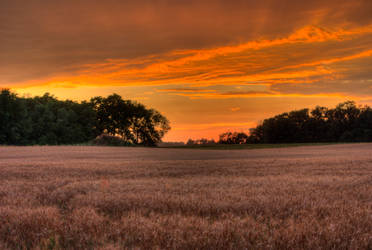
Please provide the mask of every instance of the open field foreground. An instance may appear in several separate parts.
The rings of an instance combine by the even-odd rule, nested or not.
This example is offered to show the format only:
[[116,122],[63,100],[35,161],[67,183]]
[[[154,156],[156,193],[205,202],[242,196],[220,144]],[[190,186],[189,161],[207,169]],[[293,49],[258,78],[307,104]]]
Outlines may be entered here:
[[0,249],[17,249],[21,248],[40,249],[139,249],[244,249],[372,249],[372,144],[350,144],[343,145],[318,146],[253,150],[200,150],[152,148],[92,147],[75,146],[67,147],[0,147]]

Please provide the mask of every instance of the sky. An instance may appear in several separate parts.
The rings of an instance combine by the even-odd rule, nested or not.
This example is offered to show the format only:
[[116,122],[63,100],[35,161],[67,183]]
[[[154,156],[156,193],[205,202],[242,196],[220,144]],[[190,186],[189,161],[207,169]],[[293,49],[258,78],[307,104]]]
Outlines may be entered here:
[[332,107],[345,100],[353,100],[362,105],[372,105],[372,0],[315,0],[309,1],[287,0],[138,0],[134,1],[124,0],[0,0],[0,88],[9,88],[22,96],[35,96],[48,92],[60,99],[87,100],[94,96],[106,96],[113,93],[119,94],[125,99],[135,100],[158,110],[170,120],[172,129],[165,137],[164,141],[185,141],[189,138],[217,138],[220,133],[227,131],[241,131],[246,132],[266,118],[280,113],[303,108],[312,108],[318,105]]

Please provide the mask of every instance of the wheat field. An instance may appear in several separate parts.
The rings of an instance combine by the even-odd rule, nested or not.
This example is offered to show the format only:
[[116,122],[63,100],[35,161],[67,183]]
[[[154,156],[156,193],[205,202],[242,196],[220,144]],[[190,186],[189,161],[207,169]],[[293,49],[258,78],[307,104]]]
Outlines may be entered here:
[[349,144],[345,145],[315,146],[289,148],[250,150],[212,150],[71,146],[0,147],[0,249],[372,249],[372,144]]

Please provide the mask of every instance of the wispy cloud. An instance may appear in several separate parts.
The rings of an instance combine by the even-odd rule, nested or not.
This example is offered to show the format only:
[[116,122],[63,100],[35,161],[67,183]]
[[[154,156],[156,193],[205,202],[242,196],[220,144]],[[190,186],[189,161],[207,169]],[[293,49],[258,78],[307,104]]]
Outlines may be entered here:
[[229,111],[236,112],[238,111],[242,108],[238,107],[233,107],[229,109],[231,110]]
[[208,93],[200,92],[172,92],[171,94],[175,95],[188,97],[192,99],[233,99],[250,98],[254,97],[255,98],[267,98],[300,97],[305,98],[312,97],[310,98],[319,97],[338,97],[342,98],[348,96],[343,93],[339,92],[329,93],[327,91],[315,93],[300,93],[296,92],[292,93],[284,93],[269,91],[265,92],[265,91],[260,92],[258,91],[240,91],[235,92],[212,92]]
[[205,93],[214,92],[217,90],[206,89],[188,88],[175,88],[173,89],[157,89],[157,92],[175,93]]
[[[262,84],[299,84],[315,82],[323,82],[331,80],[344,80],[347,75],[347,68],[349,63],[361,58],[368,58],[372,57],[372,51],[369,46],[372,41],[372,26],[359,27],[351,29],[327,30],[323,28],[308,26],[296,31],[287,37],[270,40],[259,40],[233,46],[225,46],[212,49],[187,50],[155,55],[148,57],[129,59],[111,59],[98,64],[90,64],[82,65],[80,70],[73,75],[60,76],[53,79],[49,79],[45,84],[58,86],[57,82],[63,82],[67,86],[76,84],[98,86],[102,85],[123,86],[154,85],[174,85],[178,84],[196,86],[227,85]],[[212,92],[214,91],[190,88],[182,89],[159,89],[158,92],[176,92],[180,95],[191,96],[195,98],[200,97],[218,98],[236,96],[266,96],[274,94],[269,92],[221,93],[195,94],[195,92]],[[278,92],[278,88],[272,88]]]
[[[104,65],[111,60],[146,58],[150,60],[131,62],[126,68],[146,67],[159,59],[157,55],[162,55],[172,51],[184,51],[171,56],[185,58],[187,53],[191,53],[187,59],[206,60],[210,51],[212,57],[222,47],[221,53],[234,53],[254,47],[261,49],[265,46],[273,46],[273,40],[280,44],[279,38],[288,39],[295,43],[302,40],[313,42],[344,39],[342,37],[364,32],[363,28],[372,23],[372,5],[370,1],[360,0],[330,0],[326,1],[270,0],[255,1],[239,0],[231,1],[209,0],[168,0],[156,1],[138,0],[134,1],[98,0],[31,1],[27,0],[1,0],[0,8],[0,84],[15,85],[32,80],[45,81],[52,78],[75,75],[78,70],[81,74],[82,65]],[[111,71],[118,71],[122,65],[112,66]],[[200,54],[200,49],[215,48]],[[233,46],[239,44],[243,46]]]

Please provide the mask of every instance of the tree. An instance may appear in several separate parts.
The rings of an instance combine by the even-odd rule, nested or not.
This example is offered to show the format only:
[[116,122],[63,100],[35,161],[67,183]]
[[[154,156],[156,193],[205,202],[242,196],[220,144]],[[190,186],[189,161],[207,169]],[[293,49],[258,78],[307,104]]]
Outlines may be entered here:
[[128,100],[124,100],[118,95],[114,94],[107,97],[98,97],[92,98],[90,102],[83,101],[79,103],[69,100],[61,101],[48,93],[31,98],[26,98],[20,97],[6,89],[0,91],[0,144],[19,145],[48,144],[56,145],[63,144],[73,144],[91,141],[99,135],[106,133],[115,136],[120,136],[121,140],[126,141],[121,145],[136,144],[140,144],[148,146],[152,146],[161,141],[166,132],[170,129],[169,122],[166,118],[157,111],[153,109],[147,109],[144,105],[132,102]]
[[222,144],[243,144],[247,143],[249,137],[244,133],[242,132],[228,132],[221,134],[219,137],[219,143]]
[[30,128],[30,122],[28,118],[27,110],[25,108],[25,103],[20,99],[15,95],[17,94],[12,93],[7,89],[3,89],[0,94],[0,144],[19,144],[21,145],[26,143],[25,137],[27,132],[29,132]]
[[284,113],[271,118],[265,119],[262,124],[251,130],[249,142],[254,143],[277,143],[310,142],[334,142],[338,141],[342,142],[355,141],[372,141],[372,110],[368,107],[361,108],[356,106],[355,102],[351,101],[347,101],[338,105],[334,109],[330,109],[318,106],[310,112],[306,109]]
[[91,99],[90,103],[92,107],[96,114],[96,123],[94,128],[96,136],[105,133],[112,135],[118,135],[127,141],[134,143],[135,139],[132,134],[130,130],[131,122],[134,116],[134,106],[131,101],[122,100],[121,96],[114,94],[105,98],[103,97],[95,97]]
[[138,144],[149,146],[153,146],[157,143],[159,143],[165,134],[170,129],[169,122],[166,118],[157,111],[153,109],[147,109],[144,105],[132,102],[129,100],[124,100],[116,93],[105,98],[101,97],[96,97],[91,99],[91,104],[97,115],[96,122],[95,131],[97,135],[104,133],[115,136],[119,136],[129,143]]

